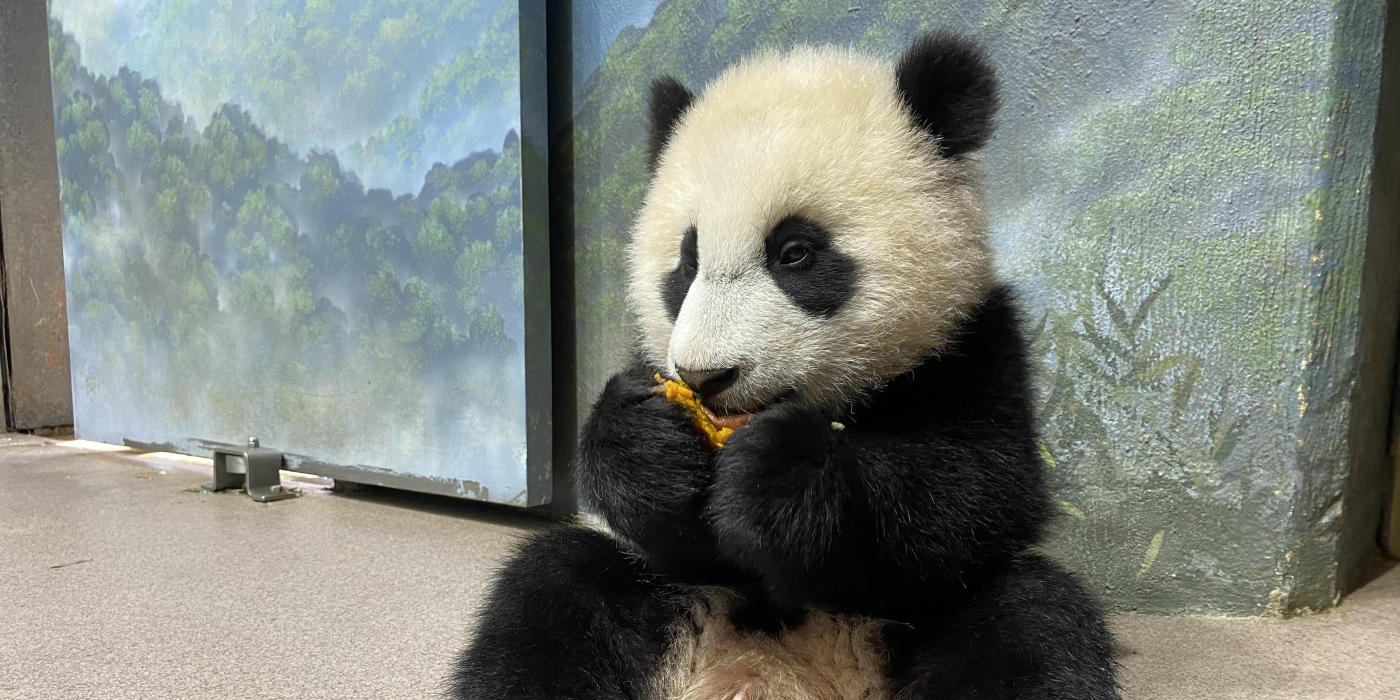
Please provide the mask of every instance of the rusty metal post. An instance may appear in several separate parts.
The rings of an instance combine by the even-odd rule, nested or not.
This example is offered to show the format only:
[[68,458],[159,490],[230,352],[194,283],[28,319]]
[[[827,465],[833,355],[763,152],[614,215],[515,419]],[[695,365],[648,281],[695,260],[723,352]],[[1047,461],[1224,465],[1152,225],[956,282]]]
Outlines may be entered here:
[[4,323],[0,328],[6,428],[29,429],[72,424],[72,403],[57,166],[48,49],[46,0],[5,0],[0,3],[0,302]]

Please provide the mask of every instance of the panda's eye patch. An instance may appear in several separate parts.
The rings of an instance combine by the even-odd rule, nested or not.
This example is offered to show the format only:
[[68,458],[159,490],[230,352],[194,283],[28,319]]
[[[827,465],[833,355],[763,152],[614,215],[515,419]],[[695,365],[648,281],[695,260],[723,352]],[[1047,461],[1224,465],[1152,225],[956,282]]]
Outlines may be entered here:
[[692,275],[698,271],[698,251],[697,230],[693,225],[686,232],[682,240],[680,251],[680,260],[679,265],[681,269]]
[[666,273],[661,283],[661,293],[662,301],[672,321],[676,319],[690,287],[698,272],[698,253],[697,230],[692,225],[685,233],[681,242],[679,261],[674,269]]
[[797,306],[815,317],[832,317],[852,295],[857,272],[855,262],[833,243],[831,234],[822,226],[813,220],[798,216],[789,216],[775,225],[765,240],[765,258],[769,273],[777,287]]

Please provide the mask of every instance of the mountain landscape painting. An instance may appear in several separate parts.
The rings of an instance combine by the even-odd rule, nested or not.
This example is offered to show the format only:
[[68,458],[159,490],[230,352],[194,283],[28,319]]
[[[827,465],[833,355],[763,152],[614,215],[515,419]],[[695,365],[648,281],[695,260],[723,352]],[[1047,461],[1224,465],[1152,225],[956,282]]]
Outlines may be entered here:
[[[308,472],[512,504],[539,504],[549,499],[548,446],[529,436],[539,410],[548,410],[547,319],[526,318],[545,215],[533,204],[532,169],[543,168],[530,129],[544,105],[530,105],[535,89],[521,49],[530,42],[543,42],[543,12],[513,0],[50,0],[50,41],[74,372],[75,424],[82,438],[205,453],[210,445],[255,437],[288,455],[288,465]],[[530,382],[544,382],[542,409],[527,398]],[[526,370],[536,356],[545,358],[540,372]]]

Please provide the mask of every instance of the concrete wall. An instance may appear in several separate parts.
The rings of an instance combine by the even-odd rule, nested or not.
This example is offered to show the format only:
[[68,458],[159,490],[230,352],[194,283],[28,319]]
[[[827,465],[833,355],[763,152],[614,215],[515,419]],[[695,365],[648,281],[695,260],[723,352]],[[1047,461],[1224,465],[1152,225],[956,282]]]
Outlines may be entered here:
[[645,188],[643,102],[647,81],[665,72],[696,88],[732,60],[754,49],[831,41],[894,54],[922,30],[963,29],[986,42],[1001,73],[1006,98],[998,132],[987,154],[993,231],[1001,273],[1025,291],[1040,372],[1045,445],[1063,514],[1051,548],[1121,608],[1168,612],[1277,613],[1330,606],[1357,576],[1361,559],[1372,554],[1386,480],[1382,421],[1395,338],[1394,258],[1393,210],[1371,204],[1385,6],[1382,2],[1299,0],[1265,3],[962,0],[852,3],[669,0],[625,3],[604,11],[574,3],[567,63],[570,85],[554,89],[555,162],[571,169],[555,179],[570,214],[555,239],[568,236],[579,315],[568,330],[577,347],[575,399],[582,412],[620,359],[631,335],[623,298],[623,253],[628,227]]

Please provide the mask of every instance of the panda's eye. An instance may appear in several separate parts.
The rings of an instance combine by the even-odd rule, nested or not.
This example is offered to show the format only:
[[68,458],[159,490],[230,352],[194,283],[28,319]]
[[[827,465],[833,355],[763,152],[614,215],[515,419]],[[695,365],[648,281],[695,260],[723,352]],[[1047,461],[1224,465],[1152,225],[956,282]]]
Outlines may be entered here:
[[804,265],[812,258],[812,250],[806,242],[799,240],[791,240],[784,243],[780,251],[778,258],[779,265],[786,268],[796,268]]

